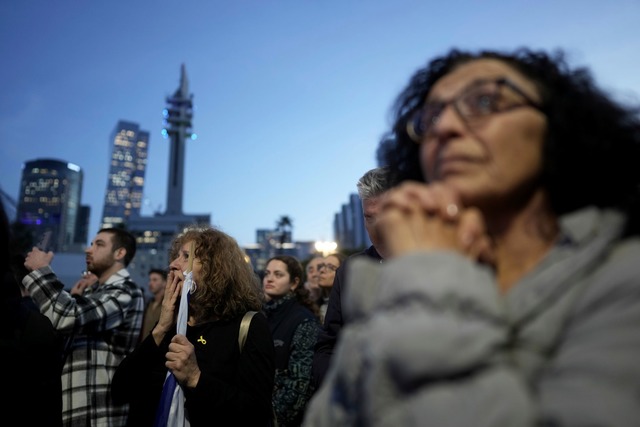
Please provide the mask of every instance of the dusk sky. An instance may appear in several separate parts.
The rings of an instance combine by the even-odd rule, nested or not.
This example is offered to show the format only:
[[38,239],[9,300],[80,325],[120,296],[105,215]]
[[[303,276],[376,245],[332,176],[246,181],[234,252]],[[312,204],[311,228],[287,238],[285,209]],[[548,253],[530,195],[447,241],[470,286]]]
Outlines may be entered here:
[[187,142],[184,207],[187,214],[211,213],[212,222],[244,245],[255,242],[255,229],[274,228],[279,216],[287,215],[293,219],[293,237],[295,241],[333,239],[332,220],[364,172],[376,165],[375,152],[381,135],[388,129],[390,106],[415,70],[452,47],[510,49],[523,46],[546,50],[562,48],[569,54],[570,64],[589,67],[600,85],[625,101],[640,102],[640,0],[550,0],[520,1],[337,0],[135,1],[83,1],[5,0],[0,15],[0,187],[14,198],[18,195],[23,163],[38,158],[52,158],[78,164],[84,172],[82,203],[92,206],[89,239],[98,231],[107,180],[110,146],[109,136],[119,120],[133,121],[151,133],[143,212],[146,216],[165,209],[169,147],[161,135],[164,99],[178,88],[181,64],[185,64],[195,107],[193,129],[199,139]]

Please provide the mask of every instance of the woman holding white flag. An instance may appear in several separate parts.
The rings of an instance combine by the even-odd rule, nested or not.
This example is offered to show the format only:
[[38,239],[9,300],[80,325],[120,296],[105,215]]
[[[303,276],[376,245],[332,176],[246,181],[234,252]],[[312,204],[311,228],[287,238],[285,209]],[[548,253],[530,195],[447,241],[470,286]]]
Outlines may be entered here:
[[[129,426],[169,425],[173,426],[226,425],[268,425],[272,414],[271,401],[275,369],[273,342],[266,319],[260,312],[254,315],[250,324],[245,344],[241,352],[238,343],[239,326],[246,311],[261,311],[262,297],[251,265],[245,261],[244,253],[233,238],[215,228],[193,226],[178,236],[173,243],[169,277],[159,320],[149,336],[119,366],[112,383],[113,400],[130,402]],[[178,408],[166,408],[169,415],[162,415],[164,402],[160,395],[166,394],[170,377],[174,378],[180,388],[172,404]],[[181,333],[180,317],[185,317],[186,324],[185,333]],[[181,301],[185,310],[179,315]],[[183,302],[186,295],[189,304]],[[188,304],[188,315],[184,315]]]

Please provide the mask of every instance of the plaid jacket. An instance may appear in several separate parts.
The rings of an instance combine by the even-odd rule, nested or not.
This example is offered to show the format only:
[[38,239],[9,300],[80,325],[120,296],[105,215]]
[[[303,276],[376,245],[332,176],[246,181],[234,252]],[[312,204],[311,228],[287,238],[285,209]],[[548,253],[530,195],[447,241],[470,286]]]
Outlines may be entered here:
[[125,426],[128,410],[127,405],[116,406],[111,402],[109,389],[112,377],[121,360],[134,349],[140,335],[144,306],[143,292],[131,281],[127,269],[122,269],[110,277],[105,283],[86,289],[82,296],[73,296],[67,292],[50,267],[43,267],[25,276],[23,283],[42,313],[50,319],[55,329],[67,339],[66,358],[62,369],[63,425],[68,426]]

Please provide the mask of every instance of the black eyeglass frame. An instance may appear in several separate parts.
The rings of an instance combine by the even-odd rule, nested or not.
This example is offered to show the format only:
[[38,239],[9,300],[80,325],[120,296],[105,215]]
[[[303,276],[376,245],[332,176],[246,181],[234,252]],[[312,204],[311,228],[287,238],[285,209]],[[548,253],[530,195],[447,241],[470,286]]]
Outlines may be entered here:
[[326,268],[334,272],[339,268],[339,266],[337,267],[331,264],[323,263],[317,265],[317,271],[319,271],[322,269]]
[[[438,113],[432,118],[429,127],[434,126],[447,106],[452,105],[455,111],[464,123],[468,125],[467,119],[473,117],[486,117],[491,115],[509,111],[519,108],[526,107],[531,107],[546,115],[543,107],[535,101],[514,83],[507,78],[502,77],[494,80],[479,80],[467,87],[458,94],[448,101],[438,102],[439,109]],[[491,83],[496,84],[497,89],[501,86],[506,86],[522,97],[525,102],[511,105],[502,109],[475,116],[463,114],[460,110],[458,103],[464,96],[468,96],[469,92],[475,87],[487,83]],[[425,136],[429,134],[429,130],[419,132],[415,129],[423,126],[424,108],[426,103],[412,114],[406,125],[406,131],[410,139],[418,144],[422,143]]]

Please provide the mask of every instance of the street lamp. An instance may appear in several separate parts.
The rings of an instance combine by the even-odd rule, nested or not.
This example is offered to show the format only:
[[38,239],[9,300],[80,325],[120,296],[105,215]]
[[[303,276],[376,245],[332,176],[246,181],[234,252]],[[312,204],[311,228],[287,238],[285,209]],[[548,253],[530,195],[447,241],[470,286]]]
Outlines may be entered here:
[[321,253],[325,257],[329,254],[335,252],[337,248],[337,243],[333,241],[317,241],[314,246],[315,246],[316,251]]

